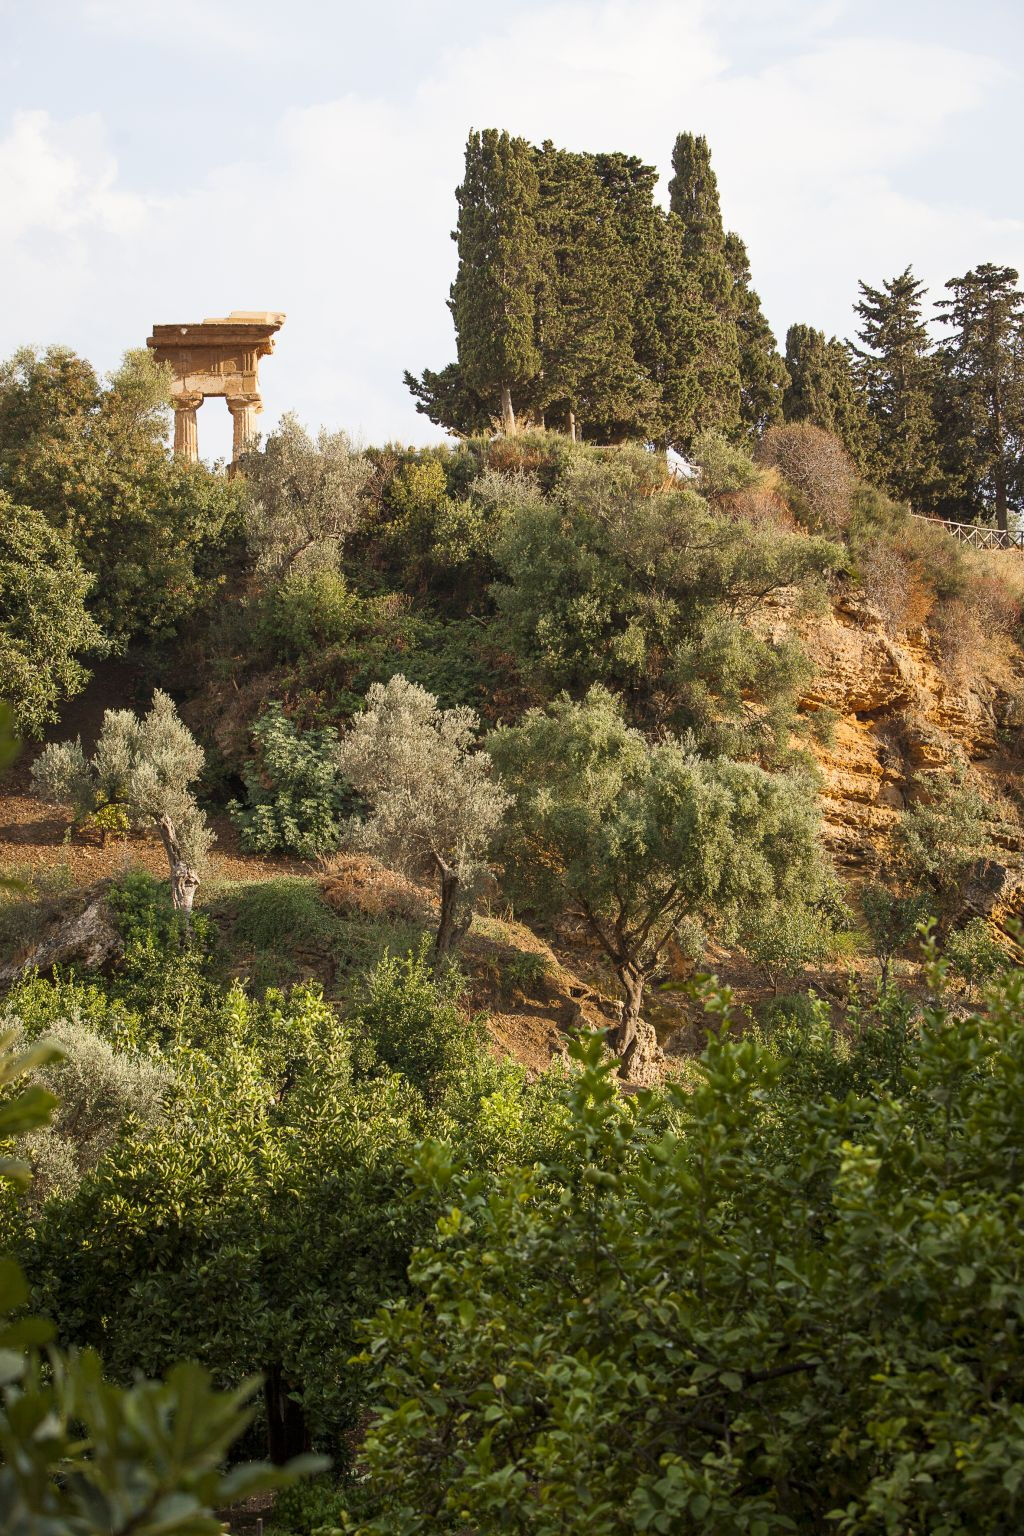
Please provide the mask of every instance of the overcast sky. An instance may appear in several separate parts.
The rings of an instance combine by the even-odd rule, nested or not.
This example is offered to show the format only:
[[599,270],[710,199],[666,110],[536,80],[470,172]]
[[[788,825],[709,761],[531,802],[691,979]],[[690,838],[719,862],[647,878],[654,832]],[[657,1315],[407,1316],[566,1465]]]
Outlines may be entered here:
[[[438,434],[415,411],[402,383],[403,368],[440,367],[455,355],[446,297],[454,266],[454,195],[468,128],[493,126],[578,149],[631,151],[658,166],[665,188],[675,133],[686,128],[709,136],[727,223],[747,240],[756,285],[779,338],[794,319],[847,335],[858,276],[875,283],[911,264],[933,287],[984,259],[1024,268],[1020,155],[1024,6],[1011,0],[706,0],[507,0],[491,7],[459,0],[0,0],[0,356],[23,344],[69,343],[106,371],[157,322],[191,321],[237,309],[282,309],[289,317],[262,372],[266,431],[283,409],[370,440],[424,441]],[[230,420],[220,401],[207,401],[198,420],[204,456],[227,450]]]

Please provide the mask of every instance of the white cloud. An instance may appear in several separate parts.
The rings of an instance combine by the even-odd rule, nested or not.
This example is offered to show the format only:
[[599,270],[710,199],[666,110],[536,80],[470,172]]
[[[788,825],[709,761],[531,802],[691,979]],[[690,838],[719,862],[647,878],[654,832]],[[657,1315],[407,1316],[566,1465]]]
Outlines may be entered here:
[[[41,112],[20,116],[0,146],[0,197],[8,215],[0,232],[0,283],[18,299],[0,318],[0,353],[27,339],[69,341],[109,367],[123,347],[140,343],[153,321],[199,318],[233,308],[282,308],[289,314],[275,355],[263,365],[268,424],[284,408],[376,438],[430,436],[400,383],[404,367],[442,366],[454,353],[445,300],[456,254],[449,239],[467,128],[494,125],[583,148],[621,148],[653,160],[665,171],[677,130],[703,130],[711,140],[728,222],[748,239],[757,283],[778,329],[796,318],[847,330],[858,275],[876,282],[912,261],[933,283],[986,258],[1024,261],[1024,226],[961,203],[914,197],[904,187],[950,129],[1004,82],[992,61],[932,44],[831,36],[837,6],[805,7],[801,41],[764,65],[740,67],[729,53],[732,30],[749,0],[712,10],[695,0],[564,0],[459,42],[437,57],[413,91],[389,97],[385,85],[255,118],[203,180],[158,200],[122,187],[97,118],[61,125]],[[230,423],[213,405],[199,418],[203,450],[224,451]],[[91,11],[111,24],[133,14],[122,0],[91,0]],[[791,34],[798,24],[793,0],[757,7],[760,25],[777,11]],[[141,22],[157,25],[148,4]]]

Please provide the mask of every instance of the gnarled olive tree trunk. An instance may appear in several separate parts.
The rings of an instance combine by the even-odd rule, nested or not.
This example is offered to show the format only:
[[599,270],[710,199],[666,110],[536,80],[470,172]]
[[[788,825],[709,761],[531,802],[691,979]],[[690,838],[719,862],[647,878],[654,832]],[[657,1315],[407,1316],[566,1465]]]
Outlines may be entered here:
[[462,888],[462,882],[457,872],[435,853],[434,860],[440,879],[440,918],[434,946],[435,958],[441,960],[451,953],[467,932],[471,921],[471,914],[465,916],[461,921],[458,917],[458,903]]
[[176,826],[170,817],[165,814],[158,818],[157,827],[166,852],[170,868],[172,900],[175,909],[184,912],[188,921],[192,911],[195,893],[200,883],[198,873],[183,851]]
[[661,1053],[654,1028],[641,1015],[648,975],[644,970],[627,961],[615,964],[616,974],[623,992],[624,1001],[621,1019],[611,1038],[612,1047],[620,1059],[622,1077],[644,1086],[658,1081],[657,1061]]

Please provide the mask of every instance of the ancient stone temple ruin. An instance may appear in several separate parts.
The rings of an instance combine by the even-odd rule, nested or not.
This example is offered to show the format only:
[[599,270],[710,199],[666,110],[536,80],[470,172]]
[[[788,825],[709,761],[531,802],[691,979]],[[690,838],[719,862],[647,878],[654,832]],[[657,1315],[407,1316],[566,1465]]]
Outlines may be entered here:
[[157,361],[169,363],[173,375],[171,387],[175,414],[174,451],[193,463],[198,459],[197,410],[208,396],[223,396],[233,417],[232,464],[236,463],[249,440],[256,435],[256,417],[262,410],[258,372],[259,359],[273,352],[275,335],[286,318],[283,313],[234,311],[226,317],[207,319],[200,323],[155,325],[147,343]]

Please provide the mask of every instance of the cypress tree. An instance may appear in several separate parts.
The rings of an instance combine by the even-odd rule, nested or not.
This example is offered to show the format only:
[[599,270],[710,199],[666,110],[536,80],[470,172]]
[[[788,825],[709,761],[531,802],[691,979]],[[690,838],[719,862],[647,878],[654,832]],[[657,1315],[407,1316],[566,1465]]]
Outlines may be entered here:
[[[728,262],[716,180],[706,139],[684,132],[677,137],[672,158],[673,176],[669,184],[670,218],[678,223],[679,245],[671,228],[663,253],[663,282],[689,287],[689,342],[699,350],[696,362],[699,394],[702,400],[700,427],[713,426],[730,433],[740,422],[740,352],[732,297],[734,281]],[[681,315],[688,309],[685,301],[680,308]]]
[[1024,500],[1024,294],[1017,288],[1018,274],[1014,269],[986,263],[945,284],[953,297],[937,302],[952,333],[941,351],[940,407],[943,417],[944,458],[948,477],[948,495],[961,515],[971,520],[981,511],[994,513],[998,528],[1007,529],[1009,511],[1019,511]]
[[729,231],[725,238],[725,254],[732,278],[731,304],[736,327],[739,350],[740,390],[740,418],[749,435],[757,438],[769,427],[782,421],[784,393],[790,381],[774,335],[763,313],[759,297],[751,285],[751,273],[746,247],[738,234]]
[[455,237],[460,261],[450,300],[458,340],[458,364],[467,388],[499,404],[503,432],[515,433],[514,394],[534,381],[542,366],[535,331],[537,289],[541,278],[542,255],[537,223],[539,188],[533,155],[527,142],[492,129],[471,133],[467,142],[464,181],[456,192],[460,212]]
[[537,309],[537,337],[541,358],[541,390],[546,411],[563,421],[573,439],[582,429],[592,440],[606,441],[647,435],[655,394],[636,359],[633,320],[636,298],[635,274],[617,218],[616,209],[591,156],[560,150],[547,141],[536,156],[539,184],[538,227],[544,260]]
[[939,477],[935,400],[936,368],[922,311],[924,287],[909,267],[878,289],[859,282],[861,298],[854,308],[862,323],[857,335],[864,348],[852,348],[865,392],[872,442],[871,470],[874,478],[894,497],[919,507],[931,504]]
[[863,471],[868,466],[870,437],[865,394],[854,373],[847,347],[834,337],[827,340],[823,332],[802,324],[793,324],[787,333],[785,364],[791,380],[783,400],[785,420],[793,422],[808,422],[839,437],[853,460]]
[[663,399],[663,346],[660,326],[657,257],[665,216],[653,199],[658,177],[657,170],[636,157],[614,152],[595,154],[591,160],[610,204],[626,264],[626,277],[622,292],[622,306],[628,309],[639,398],[631,413],[633,435],[661,442],[667,437]]

